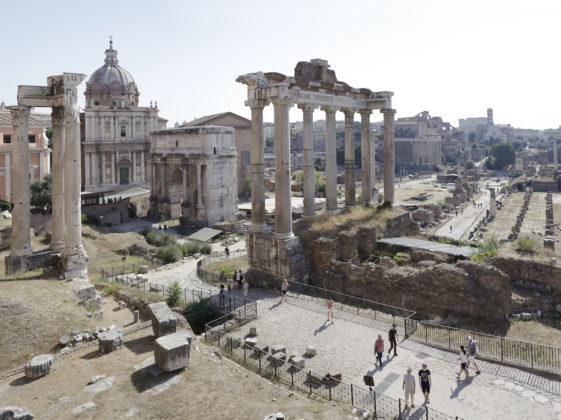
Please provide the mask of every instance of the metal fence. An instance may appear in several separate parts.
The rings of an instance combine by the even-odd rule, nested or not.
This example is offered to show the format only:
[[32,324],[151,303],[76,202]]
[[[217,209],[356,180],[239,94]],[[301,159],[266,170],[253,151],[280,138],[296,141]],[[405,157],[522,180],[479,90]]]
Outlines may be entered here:
[[210,322],[205,325],[205,341],[209,341],[211,342],[218,341],[220,346],[221,336],[238,328],[255,319],[258,317],[257,310],[257,306],[256,302],[247,302],[246,304],[231,311],[227,314]]
[[208,341],[215,342],[225,355],[233,360],[267,378],[277,380],[303,391],[323,398],[330,401],[336,401],[348,404],[361,409],[368,410],[375,419],[382,418],[388,419],[445,420],[460,420],[460,417],[452,417],[427,406],[412,408],[405,408],[405,400],[393,398],[357,385],[344,382],[334,375],[327,373],[320,373],[307,369],[300,369],[285,360],[275,360],[269,352],[265,352],[238,341],[226,332],[236,328],[234,324],[224,329],[215,327],[205,336]]
[[419,321],[411,319],[406,319],[408,338],[414,341],[428,344],[446,349],[459,349],[460,344],[466,346],[466,337],[471,336],[477,343],[478,351],[482,357],[524,367],[558,373],[561,368],[561,348],[538,343],[528,342],[461,329],[432,323],[425,321]]
[[288,296],[306,300],[320,305],[325,306],[328,299],[334,300],[334,308],[341,311],[362,316],[373,320],[397,325],[401,327],[406,328],[405,320],[414,316],[415,312],[410,310],[381,303],[334,291],[293,281],[289,281]]
[[[207,298],[210,302],[222,311],[230,312],[251,304],[256,308],[248,310],[257,313],[256,302],[249,299],[245,299],[231,295],[225,294],[222,300],[219,294],[211,290],[207,290],[194,287],[181,287],[181,295],[185,302],[196,302]],[[170,287],[166,285],[157,284],[145,281],[133,274],[125,274],[105,277],[107,281],[118,283],[124,286],[141,290],[148,293],[164,296],[169,296],[171,293]]]
[[235,258],[247,255],[247,250],[236,250],[234,251],[230,251],[230,257],[220,256],[211,256],[203,258],[197,262],[197,274],[198,278],[206,282],[211,283],[216,283],[220,281],[228,281],[232,279],[223,279],[220,273],[207,271],[202,269],[202,267],[213,262],[219,261],[226,262],[230,258]]

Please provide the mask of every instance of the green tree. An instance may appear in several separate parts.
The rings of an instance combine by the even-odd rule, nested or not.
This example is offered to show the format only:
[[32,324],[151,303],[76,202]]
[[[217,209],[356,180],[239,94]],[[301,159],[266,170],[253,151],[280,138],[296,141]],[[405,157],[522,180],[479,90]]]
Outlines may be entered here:
[[477,135],[475,132],[470,132],[468,135],[468,140],[472,143],[474,143],[476,139]]
[[320,158],[316,158],[314,163],[315,169],[315,170],[320,171],[325,171],[325,161]]
[[514,164],[516,154],[514,148],[511,144],[504,142],[498,142],[492,146],[490,152],[494,160],[493,165],[495,169],[502,169]]
[[178,281],[174,281],[169,287],[169,294],[166,301],[168,305],[168,306],[172,307],[178,305],[176,304],[180,301],[182,294],[182,290],[180,286]]
[[52,206],[52,179],[50,173],[44,176],[43,180],[36,180],[31,183],[30,188],[30,205],[37,208],[44,210],[50,211]]
[[274,137],[269,137],[265,139],[265,143],[267,148],[273,147],[274,145],[275,140]]

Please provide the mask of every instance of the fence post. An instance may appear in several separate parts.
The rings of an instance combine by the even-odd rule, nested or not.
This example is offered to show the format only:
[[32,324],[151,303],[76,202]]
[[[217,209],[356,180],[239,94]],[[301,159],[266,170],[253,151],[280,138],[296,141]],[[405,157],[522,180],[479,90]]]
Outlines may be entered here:
[[401,414],[402,414],[401,404],[401,400],[400,398],[398,399],[399,403],[399,419],[402,420]]
[[376,391],[373,391],[374,410],[375,418],[377,418],[377,410],[376,395]]
[[429,415],[428,406],[425,406],[426,412],[426,420],[429,420]]
[[221,348],[220,341],[220,332],[218,328],[218,343],[219,349]]
[[331,377],[328,377],[328,383],[329,397],[329,401],[333,400],[332,399],[331,392]]
[[353,390],[353,385],[351,382],[350,386],[351,392],[351,405],[355,406],[354,405],[354,401]]
[[405,338],[408,338],[408,333],[407,322],[407,318],[404,318],[404,322],[405,334]]
[[294,373],[293,369],[290,369],[291,377],[291,386],[294,386]]
[[312,394],[312,382],[311,377],[312,379],[311,371],[309,371],[308,376],[309,387],[310,395]]
[[428,342],[428,329],[426,324],[424,324],[425,328],[425,341]]
[[233,353],[233,338],[234,337],[230,336],[230,352],[232,356]]
[[244,363],[246,363],[246,346],[245,342],[243,346],[244,356]]
[[501,357],[501,362],[503,362],[503,343],[504,339],[502,336],[500,340]]
[[274,372],[275,378],[279,379],[278,378],[277,373],[277,364],[275,360],[273,359]]
[[534,344],[530,343],[531,357],[531,366],[533,369],[534,365],[534,356],[533,345]]
[[258,350],[259,362],[259,371],[260,373],[262,368],[261,363],[261,351]]

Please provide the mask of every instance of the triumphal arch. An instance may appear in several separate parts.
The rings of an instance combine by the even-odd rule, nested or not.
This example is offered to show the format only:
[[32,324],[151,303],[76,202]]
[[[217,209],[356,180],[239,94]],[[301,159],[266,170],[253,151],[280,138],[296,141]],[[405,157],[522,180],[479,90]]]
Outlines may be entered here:
[[[53,254],[60,254],[61,268],[65,278],[85,277],[87,273],[87,264],[88,260],[81,238],[81,215],[80,178],[81,170],[80,147],[80,128],[79,109],[77,101],[77,87],[85,78],[85,74],[71,73],[63,73],[62,75],[52,76],[47,79],[47,86],[18,86],[18,105],[10,107],[14,129],[13,151],[12,198],[13,203],[12,220],[12,233],[10,255],[6,257],[6,273],[29,270],[48,257]],[[31,107],[52,107],[53,146],[52,161],[52,232],[50,251],[33,252],[30,241],[30,207],[28,121]]]
[[[382,91],[376,92],[363,88],[354,88],[338,79],[325,60],[315,59],[310,62],[298,62],[293,77],[274,72],[258,72],[238,76],[237,81],[248,86],[248,100],[244,103],[251,108],[252,120],[251,170],[252,174],[252,223],[247,236],[248,259],[251,268],[280,277],[293,276],[298,263],[294,256],[298,254],[299,242],[292,232],[289,111],[294,104],[303,111],[304,173],[304,216],[314,216],[314,204],[313,113],[316,108],[325,113],[326,125],[326,212],[332,214],[337,213],[336,116],[337,110],[345,114],[345,207],[356,206],[354,138],[354,114],[359,113],[361,117],[361,139],[362,157],[361,166],[362,200],[364,204],[371,204],[375,170],[375,150],[370,130],[370,115],[375,110],[380,110],[384,116],[384,201],[394,202],[394,174],[395,158],[394,135],[394,110],[391,105],[392,92]],[[275,166],[275,221],[274,232],[268,232],[266,226],[265,209],[263,110],[271,102],[274,108]]]

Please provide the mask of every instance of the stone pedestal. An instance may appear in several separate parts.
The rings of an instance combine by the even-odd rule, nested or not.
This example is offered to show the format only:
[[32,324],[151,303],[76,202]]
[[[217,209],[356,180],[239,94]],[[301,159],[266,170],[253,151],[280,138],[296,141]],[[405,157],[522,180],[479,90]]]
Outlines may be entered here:
[[121,348],[123,344],[123,336],[121,330],[117,329],[112,329],[98,335],[99,351],[102,353],[109,353],[113,351],[117,350]]
[[176,332],[177,324],[177,319],[171,310],[165,302],[158,302],[160,303],[151,304],[149,305],[150,315],[152,321],[152,325],[153,331],[156,337],[161,337],[165,335],[172,334]]
[[25,369],[25,376],[32,379],[36,379],[45,376],[50,373],[54,361],[54,357],[49,354],[43,355],[35,356],[31,361],[26,364]]
[[192,337],[185,333],[175,333],[156,339],[154,345],[154,356],[156,365],[163,371],[168,372],[184,368],[189,366],[189,360]]

